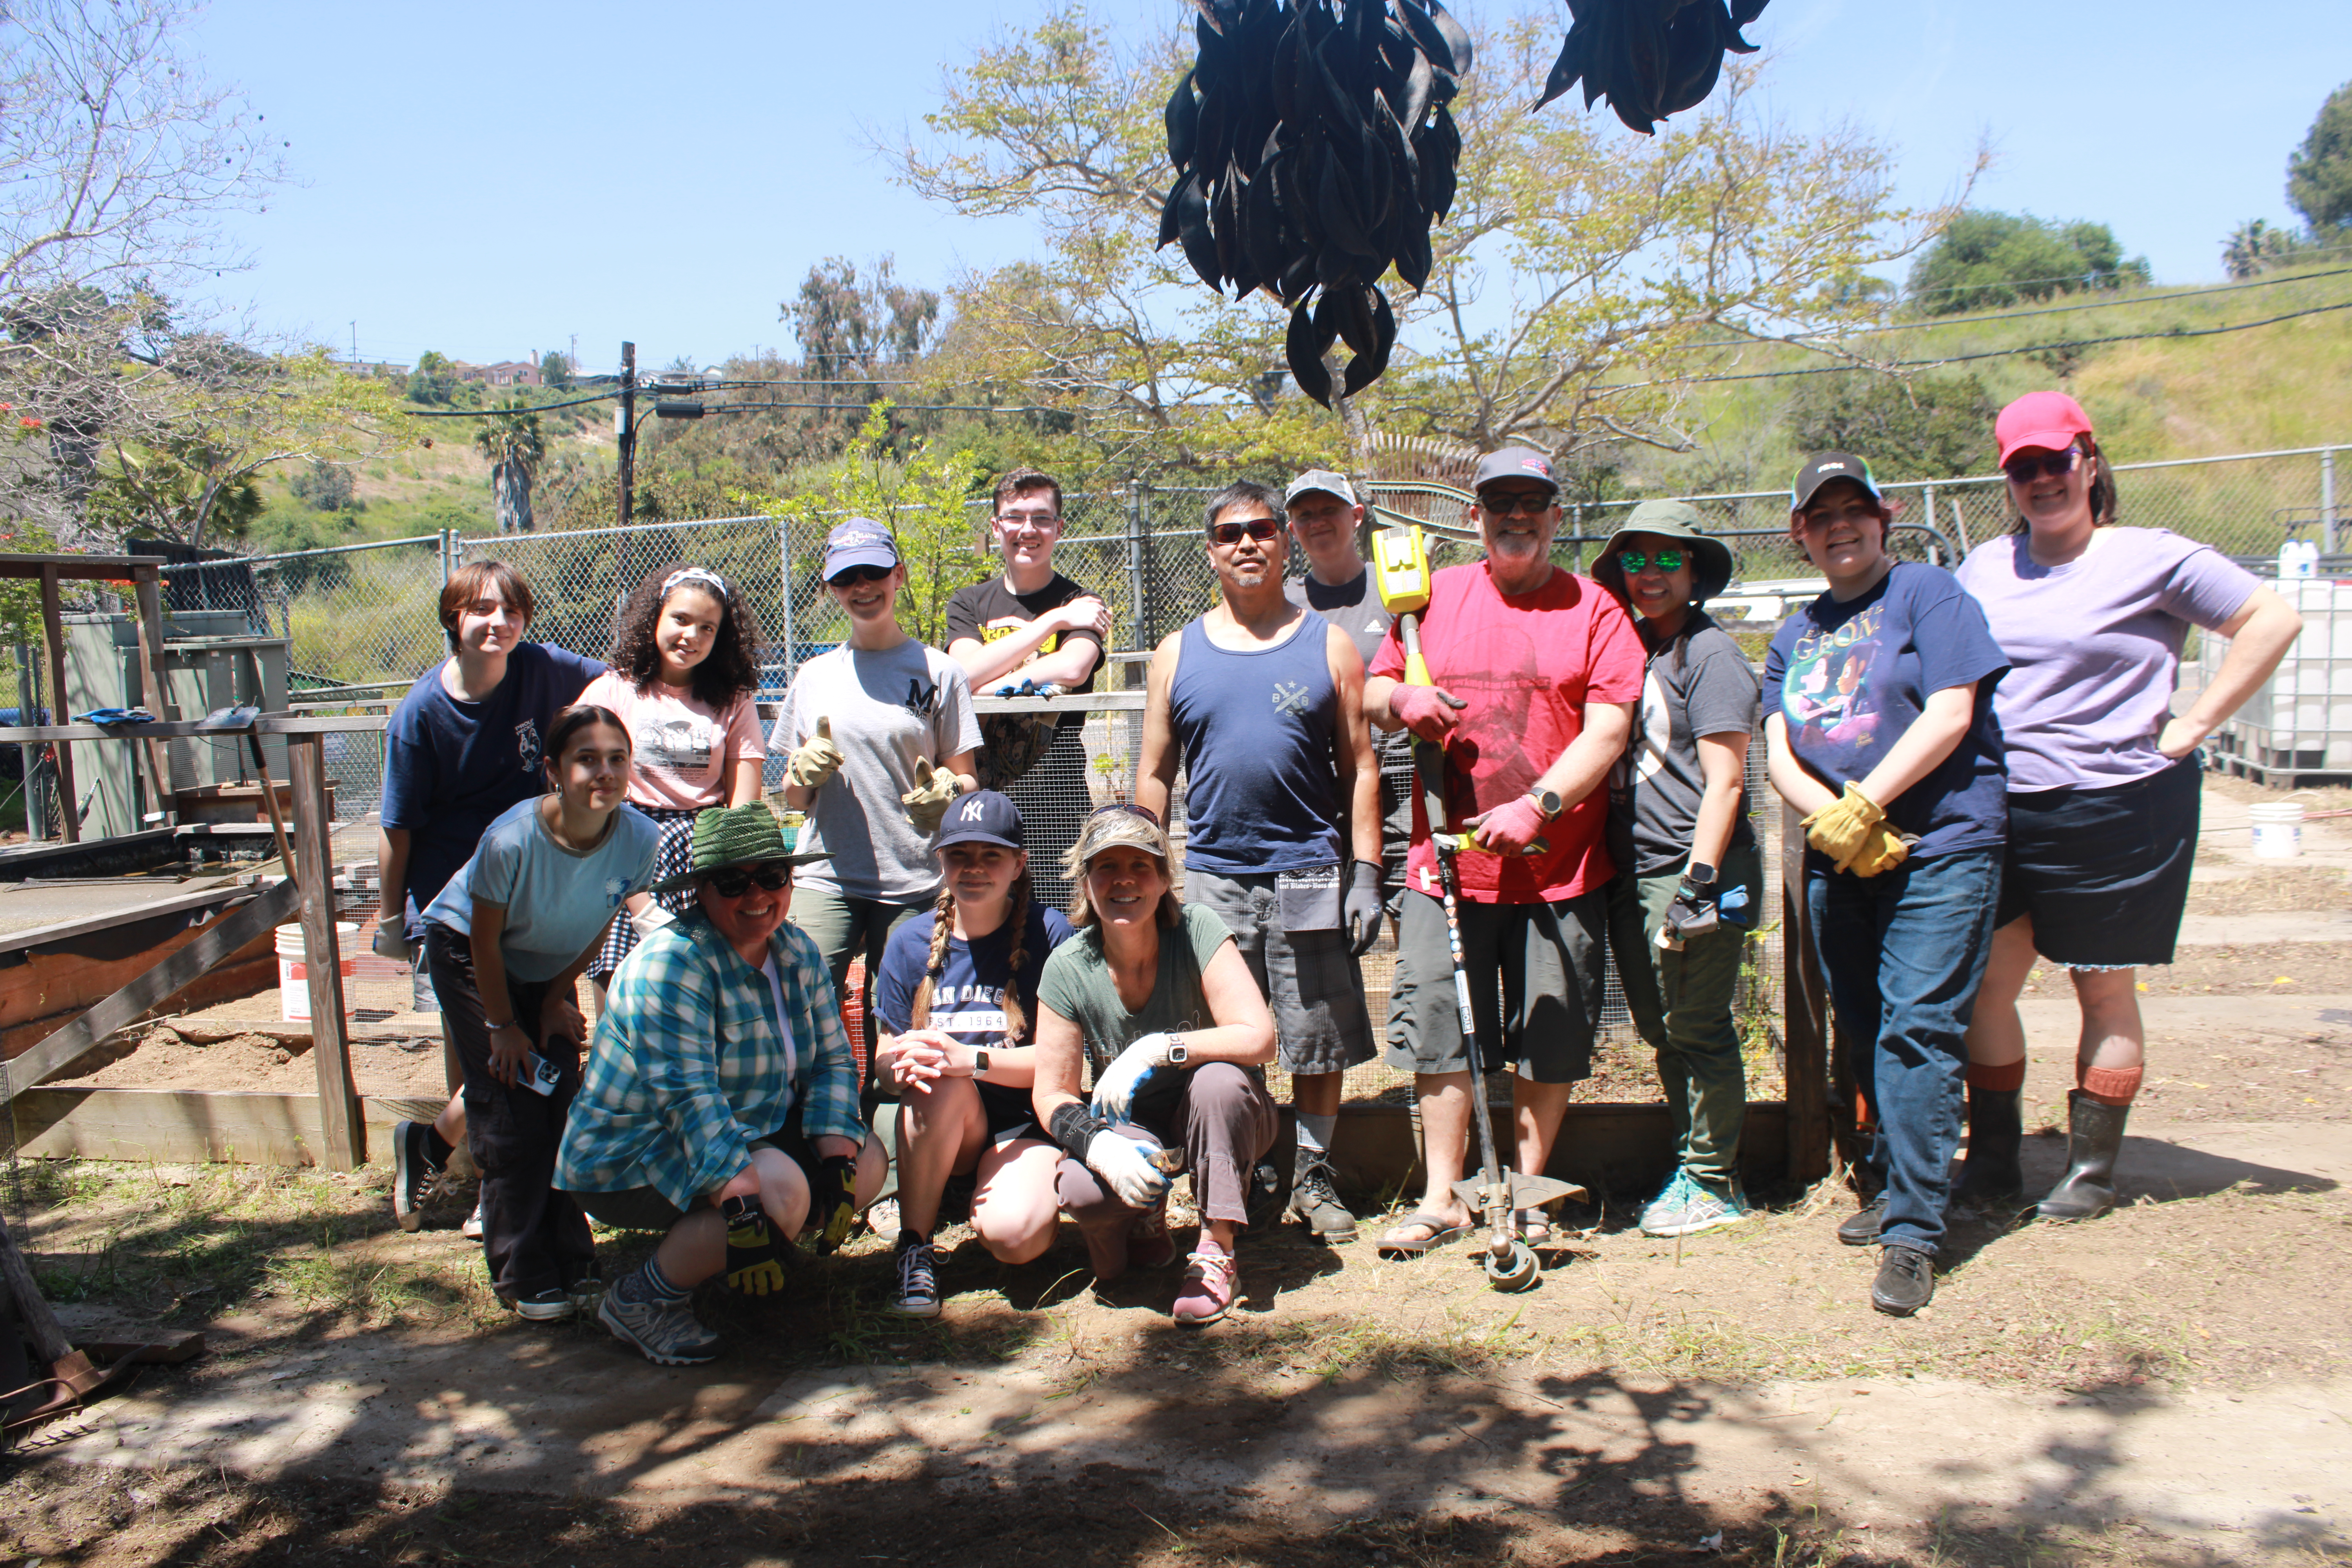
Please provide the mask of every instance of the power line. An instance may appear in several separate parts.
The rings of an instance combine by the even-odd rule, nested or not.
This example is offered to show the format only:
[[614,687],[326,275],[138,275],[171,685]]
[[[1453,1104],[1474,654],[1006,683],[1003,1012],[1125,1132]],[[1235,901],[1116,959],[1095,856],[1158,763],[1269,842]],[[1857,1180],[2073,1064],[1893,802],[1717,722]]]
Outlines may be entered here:
[[2352,267],[2324,271],[2181,290],[2040,308],[1964,316],[1935,318],[1853,329],[1826,329],[1764,340],[1797,343],[1812,339],[1935,329],[1957,325],[2012,321],[2027,317],[2143,305],[2352,274]]
[[422,418],[488,417],[520,412],[533,413],[594,403],[612,401],[618,393],[597,395],[549,404],[514,405],[477,410],[409,411],[409,416]]

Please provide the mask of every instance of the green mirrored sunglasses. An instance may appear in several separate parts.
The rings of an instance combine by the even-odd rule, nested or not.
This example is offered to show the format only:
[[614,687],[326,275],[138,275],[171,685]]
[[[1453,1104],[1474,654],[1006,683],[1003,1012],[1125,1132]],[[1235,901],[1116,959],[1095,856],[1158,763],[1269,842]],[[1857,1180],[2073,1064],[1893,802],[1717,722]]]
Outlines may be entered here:
[[[1637,551],[1622,551],[1619,554],[1620,564],[1629,575],[1638,574],[1647,569],[1653,557]],[[1685,559],[1684,552],[1675,549],[1664,549],[1657,552],[1654,557],[1656,567],[1663,572],[1671,573],[1681,568]]]

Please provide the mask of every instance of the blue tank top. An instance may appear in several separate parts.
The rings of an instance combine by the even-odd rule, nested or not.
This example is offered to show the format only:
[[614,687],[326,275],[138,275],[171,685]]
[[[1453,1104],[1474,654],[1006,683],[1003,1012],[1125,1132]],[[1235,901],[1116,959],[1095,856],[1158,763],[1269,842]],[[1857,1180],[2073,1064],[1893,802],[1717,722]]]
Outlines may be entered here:
[[1228,875],[1272,873],[1331,864],[1339,858],[1339,801],[1333,759],[1339,731],[1338,693],[1328,666],[1328,622],[1310,608],[1286,642],[1245,652],[1213,645],[1198,619],[1184,626],[1170,695],[1171,718],[1187,767],[1185,863]]

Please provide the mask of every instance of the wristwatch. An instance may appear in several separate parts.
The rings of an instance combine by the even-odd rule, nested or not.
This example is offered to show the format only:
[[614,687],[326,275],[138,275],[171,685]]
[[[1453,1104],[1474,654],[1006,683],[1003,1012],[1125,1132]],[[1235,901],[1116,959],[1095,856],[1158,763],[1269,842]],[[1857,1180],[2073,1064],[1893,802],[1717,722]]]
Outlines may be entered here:
[[1182,1066],[1189,1061],[1189,1048],[1183,1042],[1181,1037],[1174,1037],[1167,1049],[1166,1060],[1169,1065]]
[[1564,802],[1557,791],[1544,788],[1528,790],[1525,797],[1535,804],[1543,816],[1548,820],[1557,817],[1564,808]]
[[974,1048],[971,1075],[975,1079],[985,1074],[990,1068],[991,1058],[989,1051],[985,1048]]

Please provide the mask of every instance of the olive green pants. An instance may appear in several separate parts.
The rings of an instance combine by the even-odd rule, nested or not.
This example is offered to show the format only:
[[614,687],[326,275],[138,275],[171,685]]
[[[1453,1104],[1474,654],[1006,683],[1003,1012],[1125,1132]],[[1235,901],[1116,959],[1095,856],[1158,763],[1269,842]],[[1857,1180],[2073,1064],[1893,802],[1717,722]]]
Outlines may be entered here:
[[[1718,1189],[1737,1179],[1747,1096],[1744,1068],[1733,1008],[1748,932],[1726,925],[1688,942],[1681,952],[1659,950],[1655,940],[1681,880],[1680,867],[1670,873],[1649,877],[1619,876],[1607,889],[1610,943],[1629,1011],[1639,1034],[1654,1048],[1659,1078],[1673,1121],[1680,1163],[1689,1174]],[[1760,917],[1760,861],[1753,847],[1730,849],[1718,874],[1722,886],[1744,883]]]

